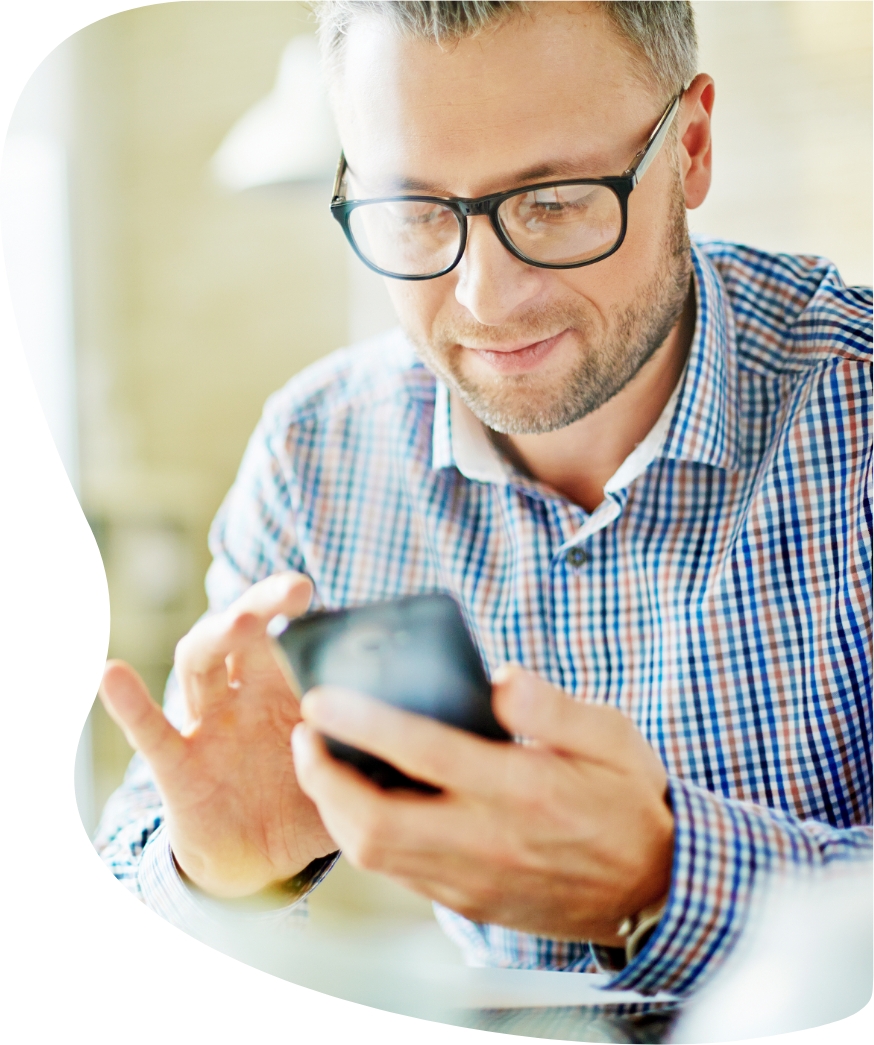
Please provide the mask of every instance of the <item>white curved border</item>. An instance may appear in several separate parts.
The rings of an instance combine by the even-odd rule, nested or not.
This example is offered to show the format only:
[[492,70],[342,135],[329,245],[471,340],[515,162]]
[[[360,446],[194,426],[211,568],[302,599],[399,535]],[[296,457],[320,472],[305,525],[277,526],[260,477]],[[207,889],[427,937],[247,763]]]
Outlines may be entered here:
[[[108,640],[108,606],[105,579],[97,550],[52,443],[25,366],[0,257],[0,629],[3,705],[0,757],[4,801],[2,903],[5,1001],[0,1019],[6,1040],[18,1042],[78,1041],[171,1043],[370,1042],[392,1045],[496,1041],[483,1032],[424,1022],[331,998],[263,974],[198,943],[160,920],[112,881],[101,866],[81,826],[74,801],[73,766],[78,738],[96,689]],[[83,26],[136,5],[102,0],[2,0],[0,7],[0,134],[5,137],[12,110],[29,76],[52,49]],[[758,1041],[805,1045],[871,1041],[871,1006],[841,1023]]]

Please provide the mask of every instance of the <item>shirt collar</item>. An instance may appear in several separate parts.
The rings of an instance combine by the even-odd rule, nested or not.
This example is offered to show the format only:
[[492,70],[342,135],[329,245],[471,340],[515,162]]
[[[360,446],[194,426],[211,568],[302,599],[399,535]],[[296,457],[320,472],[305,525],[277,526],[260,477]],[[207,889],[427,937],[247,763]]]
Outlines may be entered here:
[[436,393],[432,451],[432,466],[437,469],[454,465],[466,478],[481,482],[504,484],[510,481],[514,470],[493,445],[481,423],[454,390],[449,390],[445,384],[438,379],[436,385]]
[[[722,282],[710,260],[693,244],[692,255],[696,300],[696,323],[685,372],[653,428],[608,481],[604,489],[611,490],[628,486],[656,457],[692,461],[730,470],[737,468],[737,356],[733,318]],[[436,469],[455,466],[467,479],[503,485],[519,477],[490,440],[484,428],[456,392],[437,379],[432,445],[432,466]]]
[[[432,463],[435,469],[453,465],[468,479],[481,482],[503,484],[520,479],[518,475],[489,439],[484,427],[455,391],[450,390],[438,379],[436,393]],[[682,376],[655,424],[647,435],[628,456],[605,485],[605,492],[613,492],[628,486],[658,455],[674,416],[683,383]]]
[[738,439],[737,424],[738,370],[736,336],[733,313],[722,280],[710,260],[697,244],[692,246],[693,273],[696,296],[696,323],[678,405],[660,454],[663,458],[696,462],[730,470],[737,469]]

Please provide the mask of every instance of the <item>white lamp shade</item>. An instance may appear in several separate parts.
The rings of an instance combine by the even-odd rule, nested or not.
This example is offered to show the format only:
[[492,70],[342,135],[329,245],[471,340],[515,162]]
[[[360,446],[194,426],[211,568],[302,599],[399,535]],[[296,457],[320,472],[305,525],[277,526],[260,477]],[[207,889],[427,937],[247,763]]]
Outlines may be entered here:
[[211,162],[212,174],[220,184],[233,192],[268,185],[330,180],[335,172],[340,147],[322,74],[317,39],[311,34],[302,34],[294,38],[284,49],[276,82],[271,93],[251,107],[229,131]]

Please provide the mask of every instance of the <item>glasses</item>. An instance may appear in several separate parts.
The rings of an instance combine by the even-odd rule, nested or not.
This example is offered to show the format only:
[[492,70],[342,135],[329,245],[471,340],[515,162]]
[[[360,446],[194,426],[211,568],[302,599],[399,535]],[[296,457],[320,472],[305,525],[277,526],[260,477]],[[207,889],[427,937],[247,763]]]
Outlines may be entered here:
[[626,234],[628,197],[658,154],[679,107],[683,91],[671,101],[646,143],[622,176],[552,181],[474,198],[447,198],[422,195],[408,195],[349,201],[344,194],[348,169],[342,153],[332,193],[331,211],[359,258],[374,271],[392,278],[408,280],[432,279],[447,274],[459,263],[467,243],[467,217],[487,215],[499,240],[513,255],[529,265],[551,269],[578,268],[604,259],[619,249]]

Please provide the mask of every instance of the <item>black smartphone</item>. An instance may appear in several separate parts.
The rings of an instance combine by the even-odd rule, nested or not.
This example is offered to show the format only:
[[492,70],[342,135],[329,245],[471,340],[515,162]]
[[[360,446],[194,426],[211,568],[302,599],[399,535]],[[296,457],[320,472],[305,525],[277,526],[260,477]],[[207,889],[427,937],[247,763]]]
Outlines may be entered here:
[[[291,682],[300,695],[316,685],[335,685],[358,690],[393,705],[496,740],[512,739],[492,715],[490,682],[455,599],[440,591],[335,611],[318,611],[293,620],[276,638],[292,675]],[[327,736],[326,745],[335,758],[349,763],[384,789],[405,788],[432,793],[439,790],[426,782],[413,779],[381,759]]]

